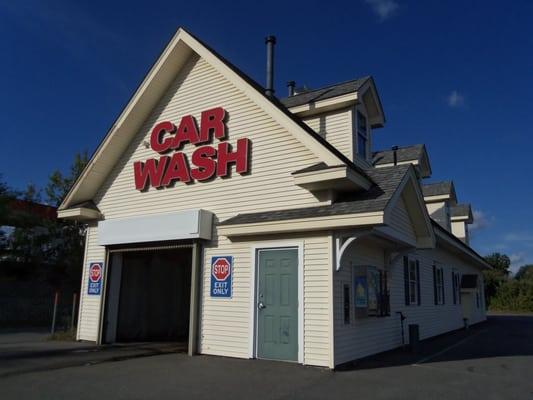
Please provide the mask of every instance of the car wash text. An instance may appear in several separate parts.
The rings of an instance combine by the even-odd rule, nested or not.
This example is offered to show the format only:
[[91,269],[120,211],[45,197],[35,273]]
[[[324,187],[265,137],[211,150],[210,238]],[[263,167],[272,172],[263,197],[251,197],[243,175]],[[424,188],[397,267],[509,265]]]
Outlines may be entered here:
[[[227,142],[226,113],[222,106],[202,112],[199,128],[195,118],[191,115],[183,116],[178,126],[169,121],[158,122],[152,130],[150,138],[150,145],[153,150],[161,154],[161,157],[148,159],[144,162],[138,161],[134,162],[134,168],[135,186],[137,190],[146,190],[149,186],[157,188],[166,187],[178,182],[191,183],[195,181],[206,181],[215,177],[228,177],[231,173],[231,166],[235,164],[235,172],[243,175],[249,171],[249,157],[251,145],[250,140],[246,138],[237,139],[235,149]],[[185,144],[191,144],[198,147],[192,154],[190,164],[186,154],[180,151]],[[216,137],[220,142],[215,146],[211,145]],[[171,155],[164,155],[171,151],[176,151]]]

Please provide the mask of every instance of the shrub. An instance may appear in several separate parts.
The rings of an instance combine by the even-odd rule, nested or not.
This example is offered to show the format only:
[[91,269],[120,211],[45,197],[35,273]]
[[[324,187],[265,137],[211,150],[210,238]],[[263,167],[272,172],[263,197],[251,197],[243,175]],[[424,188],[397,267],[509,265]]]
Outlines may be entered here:
[[490,307],[492,310],[505,311],[533,312],[533,280],[510,280],[500,285],[497,290],[494,296],[491,300]]

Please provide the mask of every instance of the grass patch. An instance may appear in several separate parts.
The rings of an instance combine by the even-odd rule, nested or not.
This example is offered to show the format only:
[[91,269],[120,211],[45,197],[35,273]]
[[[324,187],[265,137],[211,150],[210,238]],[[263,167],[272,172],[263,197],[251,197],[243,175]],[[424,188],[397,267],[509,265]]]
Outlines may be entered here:
[[48,340],[53,341],[74,341],[76,340],[76,336],[75,331],[69,331],[71,330],[67,331],[56,332],[48,337]]

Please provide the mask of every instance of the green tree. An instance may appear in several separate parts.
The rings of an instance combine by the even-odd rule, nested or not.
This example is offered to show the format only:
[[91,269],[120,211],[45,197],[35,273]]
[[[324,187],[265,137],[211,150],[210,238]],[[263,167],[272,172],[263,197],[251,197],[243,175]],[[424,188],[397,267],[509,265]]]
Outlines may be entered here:
[[509,257],[507,255],[496,252],[485,257],[485,260],[492,266],[494,270],[499,271],[503,275],[508,276],[510,271],[509,270],[511,262]]
[[88,155],[87,151],[84,151],[76,154],[73,162],[69,169],[69,171],[66,175],[57,170],[56,170],[50,175],[48,184],[45,189],[48,204],[58,207],[68,192],[87,164],[88,162]]
[[523,279],[519,280],[513,279],[504,283],[498,288],[497,292],[493,298],[491,304],[491,310],[508,311],[529,312],[533,311],[533,280],[525,280]]
[[[50,275],[50,283],[56,285],[61,282],[75,288],[80,283],[84,252],[85,225],[77,221],[61,220],[55,220],[46,224],[48,235],[48,242],[46,248],[46,255],[49,259],[54,260],[55,267],[54,272],[56,273]],[[50,175],[48,183],[45,190],[47,202],[51,205],[58,206],[64,198],[87,164],[88,162],[88,156],[86,151],[76,154],[67,174],[63,174],[57,170]]]
[[514,278],[517,280],[528,280],[533,282],[533,264],[528,264],[530,265],[525,265],[521,267],[520,268],[517,273],[516,273]]
[[485,257],[485,259],[493,268],[483,272],[484,278],[486,303],[490,306],[492,300],[496,294],[500,286],[507,281],[509,275],[510,259],[507,255],[496,252]]

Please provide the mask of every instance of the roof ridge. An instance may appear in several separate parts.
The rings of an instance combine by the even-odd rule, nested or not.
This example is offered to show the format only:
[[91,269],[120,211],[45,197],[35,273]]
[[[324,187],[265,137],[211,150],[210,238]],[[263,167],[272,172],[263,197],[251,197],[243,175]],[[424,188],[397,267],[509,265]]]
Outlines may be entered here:
[[[426,145],[422,143],[416,143],[418,144],[406,145],[402,146],[398,146],[398,150],[406,149],[410,148],[419,147],[423,147]],[[379,150],[374,151],[373,154],[377,154],[377,153],[389,151],[393,151],[395,149],[390,148],[389,149],[385,149]]]
[[283,100],[289,98],[293,98],[298,96],[307,94],[319,91],[349,83],[355,82],[361,80],[373,79],[371,75],[365,75],[365,76],[358,78],[351,79],[344,81],[324,86],[323,86],[319,88],[309,90],[299,93],[295,94],[292,96],[287,96],[280,99],[281,100]]

